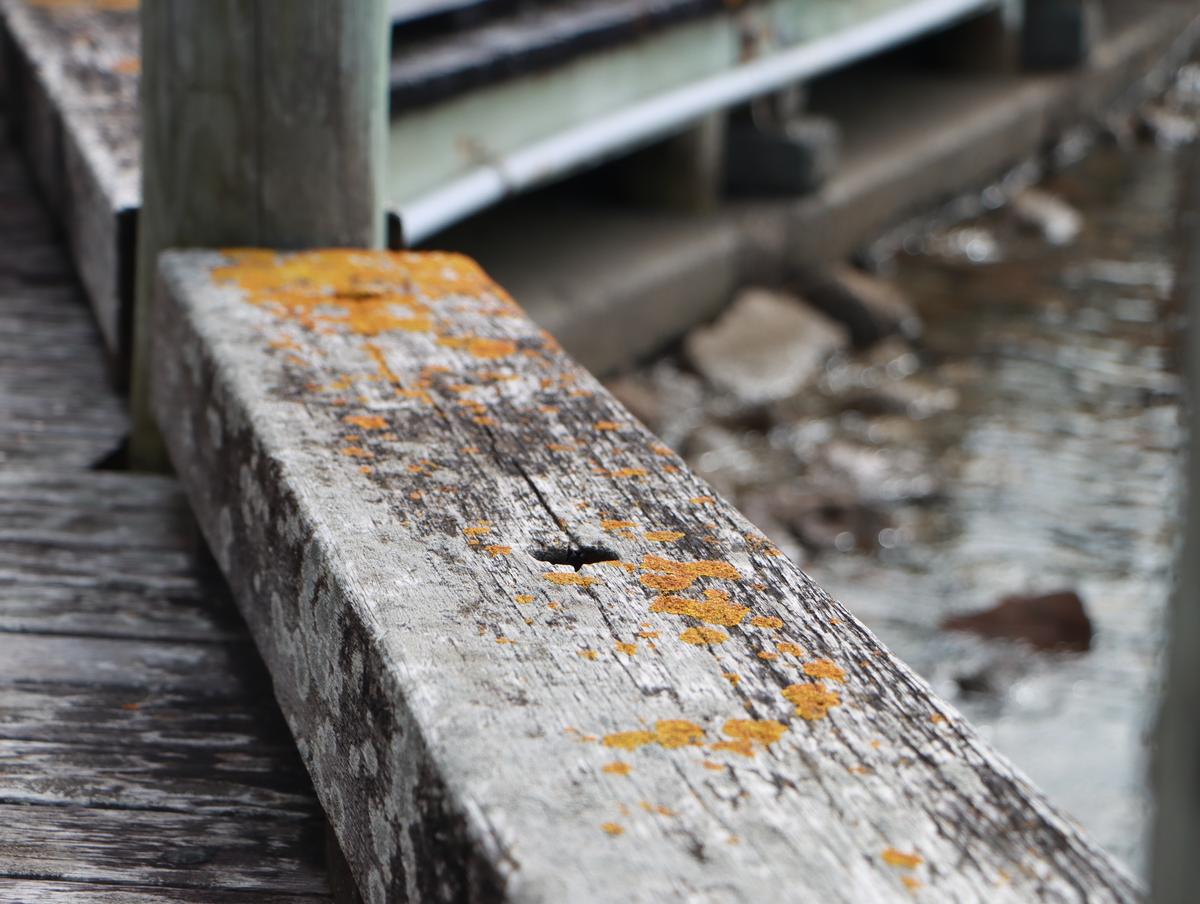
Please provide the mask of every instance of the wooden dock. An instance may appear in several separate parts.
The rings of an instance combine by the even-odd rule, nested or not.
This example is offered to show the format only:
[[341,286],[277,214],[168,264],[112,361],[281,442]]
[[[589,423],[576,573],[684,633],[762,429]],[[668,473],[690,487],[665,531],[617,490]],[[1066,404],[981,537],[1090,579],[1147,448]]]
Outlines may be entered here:
[[252,643],[219,574],[205,563],[186,502],[173,478],[99,469],[119,460],[127,426],[124,401],[111,389],[100,338],[60,237],[33,190],[32,179],[6,132],[0,140],[0,591],[0,902],[162,902],[272,904],[330,899],[324,859],[325,822]]

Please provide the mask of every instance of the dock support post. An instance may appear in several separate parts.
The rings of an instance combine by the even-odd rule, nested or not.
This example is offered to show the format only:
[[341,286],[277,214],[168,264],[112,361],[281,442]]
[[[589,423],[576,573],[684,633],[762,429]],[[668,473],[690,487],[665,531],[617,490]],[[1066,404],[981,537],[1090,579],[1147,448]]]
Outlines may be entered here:
[[1200,150],[1192,149],[1189,157],[1179,218],[1182,255],[1184,259],[1179,297],[1185,301],[1188,326],[1184,349],[1188,402],[1185,406],[1188,453],[1185,467],[1186,501],[1180,510],[1185,523],[1185,536],[1178,560],[1165,669],[1164,696],[1160,710],[1154,769],[1156,812],[1153,833],[1152,891],[1155,904],[1188,904],[1195,899],[1200,868],[1195,857],[1200,845],[1200,703],[1200,605],[1196,590],[1200,585],[1200,381],[1200,161]]
[[131,397],[133,427],[130,444],[131,464],[144,469],[166,468],[165,454],[149,409],[150,339],[157,258],[168,247],[262,246],[285,249],[331,246],[380,247],[383,241],[382,185],[386,135],[386,63],[389,34],[385,0],[332,3],[327,0],[157,0],[141,4],[142,56],[142,207],[139,226]]

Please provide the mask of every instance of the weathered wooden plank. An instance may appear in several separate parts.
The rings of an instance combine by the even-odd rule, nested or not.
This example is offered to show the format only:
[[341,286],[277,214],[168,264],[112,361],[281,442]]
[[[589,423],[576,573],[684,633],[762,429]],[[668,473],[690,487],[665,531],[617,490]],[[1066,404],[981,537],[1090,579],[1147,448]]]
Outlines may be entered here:
[[16,879],[9,879],[0,890],[0,901],[10,901],[22,904],[289,904],[296,901],[328,900],[326,895],[311,897],[294,893],[278,894],[271,892],[248,892],[206,889],[201,890],[166,887],[136,887],[106,884]]
[[194,643],[160,642],[150,643],[138,640],[0,633],[0,689],[27,683],[66,684],[96,688],[157,691],[183,690],[227,697],[238,689],[238,658],[247,652],[223,645]]
[[367,899],[604,901],[905,900],[917,886],[938,900],[1137,900],[1134,883],[869,633],[644,430],[470,262],[460,257],[326,252],[279,258],[269,252],[171,254],[164,261],[156,340],[178,352],[156,362],[157,413],[197,515],[260,647],[318,792]]
[[168,640],[245,641],[245,630],[218,573],[197,565],[198,540],[183,496],[174,480],[139,474],[83,472],[20,471],[0,474],[0,631],[12,631]]
[[119,359],[127,352],[130,328],[134,219],[140,202],[137,103],[140,63],[137,4],[39,3],[22,0],[2,0],[0,10],[8,54],[11,103],[21,138],[41,189],[60,220],[109,352]]
[[295,755],[281,756],[273,752],[129,745],[117,747],[0,739],[0,801],[7,803],[85,806],[91,808],[164,811],[214,815],[282,816],[287,815],[315,816],[320,814],[302,766]]
[[316,895],[328,892],[320,857],[323,834],[322,820],[315,818],[236,818],[149,811],[100,810],[69,806],[0,805],[0,875],[84,882],[106,882],[213,889],[256,890]]

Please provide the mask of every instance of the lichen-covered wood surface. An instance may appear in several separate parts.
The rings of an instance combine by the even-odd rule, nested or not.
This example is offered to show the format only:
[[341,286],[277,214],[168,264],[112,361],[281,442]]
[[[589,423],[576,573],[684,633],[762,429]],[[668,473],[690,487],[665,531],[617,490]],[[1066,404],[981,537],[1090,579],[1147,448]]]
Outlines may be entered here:
[[317,251],[293,256],[239,251],[174,253],[164,258],[158,321],[157,413],[193,507],[273,675],[276,693],[367,900],[662,901],[1126,901],[1140,895],[1131,880],[900,663],[839,602],[833,601],[638,424],[468,260],[456,256]]

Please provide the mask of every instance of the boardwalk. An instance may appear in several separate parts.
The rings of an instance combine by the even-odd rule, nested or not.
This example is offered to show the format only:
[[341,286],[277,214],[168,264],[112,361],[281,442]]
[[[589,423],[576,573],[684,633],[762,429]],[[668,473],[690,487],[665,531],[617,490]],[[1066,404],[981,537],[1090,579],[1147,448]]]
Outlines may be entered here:
[[95,469],[117,456],[126,427],[123,400],[110,390],[100,341],[68,260],[6,133],[0,137],[0,902],[270,902],[327,900],[323,819],[255,651],[221,581],[197,559],[190,516],[173,479]]

